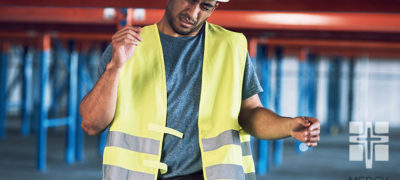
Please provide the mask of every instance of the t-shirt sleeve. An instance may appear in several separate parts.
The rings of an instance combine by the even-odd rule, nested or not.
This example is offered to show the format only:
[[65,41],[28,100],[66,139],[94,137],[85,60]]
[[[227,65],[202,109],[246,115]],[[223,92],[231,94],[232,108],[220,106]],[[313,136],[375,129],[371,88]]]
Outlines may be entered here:
[[248,53],[247,56],[244,74],[243,78],[242,93],[242,100],[245,100],[250,97],[258,93],[263,92],[263,90],[259,81],[254,67],[252,63],[252,61]]
[[98,67],[98,69],[97,78],[95,82],[97,81],[104,72],[107,64],[111,61],[112,57],[112,43],[110,43],[107,47],[102,54]]

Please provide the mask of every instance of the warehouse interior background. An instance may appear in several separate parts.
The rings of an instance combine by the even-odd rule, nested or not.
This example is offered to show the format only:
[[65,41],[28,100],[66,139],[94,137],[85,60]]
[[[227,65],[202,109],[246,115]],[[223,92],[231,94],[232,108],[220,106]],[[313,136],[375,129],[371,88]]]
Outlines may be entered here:
[[[260,95],[263,105],[284,116],[314,116],[321,121],[321,140],[317,148],[309,148],[291,138],[274,141],[252,139],[252,147],[258,179],[288,180],[293,179],[326,179],[330,180],[367,179],[400,179],[400,86],[400,0],[333,0],[329,1],[309,0],[232,0],[228,3],[222,3],[208,20],[231,30],[244,33],[248,41],[248,50],[264,90]],[[162,17],[166,1],[120,0],[55,1],[47,0],[0,0],[0,173],[0,179],[71,179],[82,180],[101,179],[102,150],[105,144],[106,132],[96,136],[85,136],[80,127],[79,102],[93,86],[98,76],[98,63],[104,49],[110,43],[112,34],[125,25],[143,26],[155,23]],[[360,135],[362,130],[378,137],[366,141],[380,145],[365,146],[359,151],[361,155],[358,159],[353,157],[351,137]],[[374,130],[378,125],[388,127],[387,131]],[[351,122],[362,122],[355,132]],[[372,122],[371,130],[367,131],[368,122]],[[367,167],[368,162],[372,163],[372,167]]]

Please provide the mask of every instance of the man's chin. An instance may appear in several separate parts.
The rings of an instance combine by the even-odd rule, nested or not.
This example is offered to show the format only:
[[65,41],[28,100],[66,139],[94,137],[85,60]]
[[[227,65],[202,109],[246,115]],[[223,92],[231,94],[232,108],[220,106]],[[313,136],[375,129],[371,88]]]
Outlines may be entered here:
[[181,35],[188,35],[193,32],[191,31],[194,29],[177,29],[176,32],[177,33]]

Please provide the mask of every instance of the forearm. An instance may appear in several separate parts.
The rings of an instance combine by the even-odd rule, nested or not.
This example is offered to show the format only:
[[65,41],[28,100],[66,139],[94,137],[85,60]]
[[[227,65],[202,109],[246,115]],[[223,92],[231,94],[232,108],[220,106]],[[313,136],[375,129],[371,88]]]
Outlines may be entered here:
[[241,111],[239,115],[239,122],[245,131],[249,133],[256,138],[270,140],[283,138],[291,136],[291,126],[293,119],[286,117],[282,117],[271,111],[261,106],[245,111]]
[[80,104],[80,112],[82,119],[81,127],[84,131],[90,135],[95,135],[103,131],[110,124],[114,117],[116,105],[117,96],[118,80],[120,68],[115,68],[110,62],[106,67],[106,69],[93,88],[83,99]]

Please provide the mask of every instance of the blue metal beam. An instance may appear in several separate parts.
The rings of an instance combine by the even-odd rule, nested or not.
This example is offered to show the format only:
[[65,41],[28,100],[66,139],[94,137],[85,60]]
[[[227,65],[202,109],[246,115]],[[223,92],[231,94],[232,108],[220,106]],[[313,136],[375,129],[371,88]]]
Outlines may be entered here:
[[23,65],[24,63],[24,70],[23,91],[23,115],[22,130],[22,134],[25,138],[26,137],[30,134],[30,130],[32,113],[32,108],[33,96],[32,92],[33,86],[32,81],[34,80],[32,79],[33,73],[32,67],[33,59],[33,54],[28,47],[25,47],[24,50]]
[[[300,61],[299,63],[298,90],[299,88],[298,107],[298,116],[302,116],[315,117],[316,115],[316,81],[317,83],[316,74],[316,56],[312,54],[308,54],[306,61]],[[308,150],[308,148],[305,144],[300,142],[296,140],[295,147],[296,152],[300,153]]]
[[[67,125],[66,148],[65,157],[67,164],[71,164],[75,162],[76,128],[77,101],[78,69],[78,54],[76,50],[74,41],[70,41],[69,45],[70,53],[68,65],[69,73],[69,87],[68,110],[68,116],[63,118],[57,118],[49,119],[47,115],[48,113],[48,109],[46,95],[46,88],[49,84],[49,73],[50,55],[50,51],[49,47],[42,52],[41,73],[41,82],[40,105],[41,108],[40,115],[38,139],[38,143],[37,147],[38,158],[37,165],[40,171],[46,171],[46,154],[47,132],[47,128],[51,127]],[[50,35],[48,38],[44,38],[44,42],[46,40],[50,41]],[[49,42],[43,44],[49,44]]]
[[7,82],[8,76],[7,78],[8,62],[8,55],[7,57],[8,49],[8,44],[3,43],[1,48],[0,55],[1,66],[0,69],[1,76],[0,77],[1,78],[0,85],[0,139],[4,139],[6,136],[6,130],[7,104],[7,98],[6,94],[7,86]]
[[310,54],[308,57],[307,65],[308,67],[307,68],[309,73],[309,77],[307,78],[308,82],[307,85],[308,83],[308,116],[313,117],[317,116],[316,115],[316,105],[317,85],[317,56],[313,54]]
[[69,72],[70,70],[70,66],[68,62],[69,62],[69,57],[70,57],[68,52],[66,51],[61,42],[59,39],[53,39],[54,44],[57,51],[57,53],[61,58],[62,62],[64,63],[64,67],[66,67]]
[[340,86],[341,60],[339,57],[335,57],[333,60],[329,61],[329,70],[328,89],[327,87],[328,93],[328,114],[327,131],[330,133],[334,133],[334,131],[332,131],[340,127],[339,121],[340,115],[339,117],[340,111]]
[[[257,59],[259,72],[261,75],[261,84],[264,91],[261,95],[260,98],[262,103],[264,107],[268,108],[269,107],[270,95],[269,97],[270,91],[270,61],[268,58],[268,50],[267,52],[268,47],[264,45],[258,45],[257,48]],[[269,141],[267,140],[258,140],[258,157],[256,167],[256,171],[258,175],[266,175],[270,167],[269,162]]]
[[70,72],[69,81],[70,82],[69,87],[69,112],[68,119],[69,117],[68,128],[68,133],[66,155],[66,161],[69,165],[75,162],[75,156],[76,134],[76,124],[77,102],[78,98],[77,94],[78,78],[78,53],[76,50],[76,45],[74,41],[70,41],[69,45],[70,53],[70,59],[69,68]]
[[99,143],[99,147],[98,151],[99,155],[101,155],[102,156],[104,152],[105,144],[106,146],[106,141],[108,134],[109,128],[108,128],[104,130],[105,131],[100,134]]
[[50,107],[49,112],[50,116],[56,116],[58,112],[58,104],[59,102],[61,97],[63,97],[63,94],[68,92],[68,88],[69,84],[68,80],[68,76],[64,77],[60,81],[59,76],[59,70],[60,66],[59,57],[63,63],[62,63],[68,72],[70,68],[68,64],[69,59],[68,61],[69,56],[67,51],[64,48],[60,40],[56,39],[52,39],[55,44],[56,50],[54,54],[58,56],[53,56],[53,67],[51,70],[51,76],[53,88],[53,90]]
[[[108,135],[109,128],[108,128],[104,130],[105,131],[101,133],[99,138],[98,151],[99,155],[103,156],[104,149],[106,144],[106,140]],[[104,43],[102,47],[102,51],[103,53],[108,45]],[[121,21],[120,24],[122,26],[124,26],[126,22],[127,21]],[[125,19],[127,18],[122,18]]]
[[88,56],[87,52],[80,52],[79,57],[79,67],[78,72],[79,76],[78,87],[78,99],[79,101],[77,102],[78,108],[76,115],[77,120],[76,127],[76,160],[81,162],[84,158],[84,134],[80,126],[82,120],[80,115],[79,112],[79,103],[84,97],[87,92],[85,88],[84,89],[86,80],[87,81],[85,78],[85,74],[87,67]]
[[355,59],[351,59],[349,63],[349,83],[348,100],[348,124],[353,118],[353,113],[354,95],[354,86],[355,68]]
[[[283,64],[282,66],[283,60],[283,50],[281,47],[277,47],[275,53],[276,60],[277,64],[276,75],[276,80],[275,84],[276,86],[275,105],[275,112],[279,115],[281,115],[281,99],[282,101],[281,94],[282,90],[281,85],[282,87],[283,73]],[[274,146],[273,159],[274,165],[279,166],[282,164],[283,158],[283,140],[275,140],[274,142]]]
[[50,49],[44,49],[41,54],[41,79],[40,104],[40,108],[39,131],[37,134],[37,158],[38,156],[37,162],[37,166],[40,171],[46,171],[46,158],[47,148],[46,150],[47,142],[47,129],[46,125],[48,109],[47,110],[46,102],[47,98],[46,97],[47,92],[46,88],[48,85],[49,80],[48,75],[49,75],[50,53]]
[[[298,80],[298,116],[307,116],[305,108],[307,107],[306,103],[306,99],[305,101],[307,95],[306,92],[306,83],[305,83],[307,71],[306,66],[306,62],[304,61],[299,61]],[[306,149],[303,142],[302,144],[300,141],[296,140],[295,143],[295,148],[296,152],[300,153],[306,150]]]
[[[11,80],[13,81],[9,81],[11,82],[7,84],[6,95],[6,97],[10,97],[12,92],[16,89],[17,85],[20,83],[22,78],[23,78],[23,74],[21,73],[17,73],[15,77]],[[22,69],[18,68],[18,71]],[[11,77],[10,75],[9,77]]]
[[68,117],[64,117],[62,118],[57,118],[47,119],[47,120],[44,124],[44,125],[46,128],[53,127],[68,125],[69,119]]
[[52,86],[52,91],[56,91],[54,92],[52,92],[51,105],[50,103],[49,114],[50,117],[54,117],[57,116],[59,107],[58,109],[57,107],[61,97],[61,93],[65,88],[64,82],[62,86],[61,87],[58,83],[60,82],[58,76],[59,78],[59,71],[60,71],[58,67],[59,62],[58,60],[58,56],[55,56],[56,52],[55,54],[53,50],[52,63],[52,65],[50,69],[50,82]]

